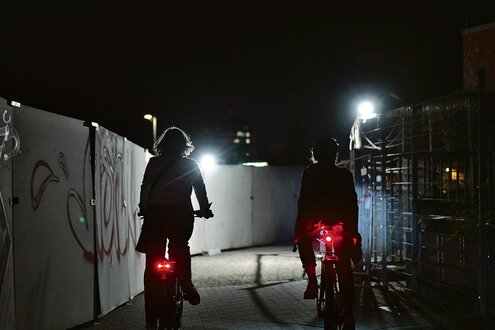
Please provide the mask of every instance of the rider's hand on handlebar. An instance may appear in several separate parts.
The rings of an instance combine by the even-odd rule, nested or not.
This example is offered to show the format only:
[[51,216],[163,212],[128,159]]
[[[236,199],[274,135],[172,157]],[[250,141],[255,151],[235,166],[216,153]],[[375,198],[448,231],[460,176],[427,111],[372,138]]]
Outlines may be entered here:
[[195,211],[195,215],[199,217],[201,217],[207,219],[214,217],[214,215],[211,210],[210,208],[212,204],[212,202],[210,202],[207,209],[200,209],[202,210]]
[[209,209],[205,210],[200,210],[194,211],[194,215],[197,217],[208,219],[214,216],[214,215],[211,210],[212,209]]
[[208,219],[214,217],[214,215],[211,210],[212,209],[208,209],[206,210],[202,210],[200,214],[202,215],[200,216],[206,219]]
[[139,209],[137,215],[140,217],[144,217],[145,212],[144,209],[143,205],[140,202],[138,205]]

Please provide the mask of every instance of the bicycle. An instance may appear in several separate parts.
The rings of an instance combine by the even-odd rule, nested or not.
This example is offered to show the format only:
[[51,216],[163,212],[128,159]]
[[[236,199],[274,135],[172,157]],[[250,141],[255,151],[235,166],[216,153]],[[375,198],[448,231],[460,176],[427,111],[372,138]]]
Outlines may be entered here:
[[[164,258],[155,262],[153,269],[160,281],[160,285],[159,289],[160,293],[158,304],[160,306],[159,317],[159,324],[158,329],[180,329],[182,322],[183,303],[185,299],[184,291],[180,283],[176,269],[177,262]],[[195,217],[203,217],[200,210],[194,212]],[[212,212],[210,216],[211,218],[213,216]]]
[[159,278],[160,280],[160,295],[158,303],[160,307],[159,320],[159,325],[158,329],[180,329],[182,318],[184,295],[176,273],[176,263],[165,258],[154,263],[154,270]]
[[[314,229],[309,235],[315,239],[318,243],[318,249],[321,254],[321,275],[319,292],[316,301],[316,305],[318,316],[324,318],[324,329],[342,329],[344,323],[343,310],[341,302],[339,282],[337,270],[337,266],[339,259],[335,251],[335,246],[342,243],[343,237],[343,233],[342,224],[338,224],[331,226],[325,225],[322,220],[314,225]],[[297,242],[293,248],[294,253],[297,249]]]

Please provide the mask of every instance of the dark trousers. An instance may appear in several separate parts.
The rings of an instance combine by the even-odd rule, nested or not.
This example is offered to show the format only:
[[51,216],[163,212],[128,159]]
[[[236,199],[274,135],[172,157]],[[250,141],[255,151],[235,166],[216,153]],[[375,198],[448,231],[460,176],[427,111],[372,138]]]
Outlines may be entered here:
[[175,266],[176,268],[179,280],[182,285],[191,285],[191,262],[190,251],[188,242],[193,232],[194,216],[192,210],[172,206],[152,205],[146,210],[145,223],[143,230],[147,230],[146,255],[146,265],[144,277],[145,311],[147,324],[152,324],[156,322],[159,314],[158,305],[160,290],[160,280],[156,275],[154,271],[154,265],[156,261],[164,258],[165,254],[167,239],[168,245],[169,259],[176,262]]
[[[354,284],[350,256],[348,248],[336,248],[336,254],[339,259],[337,266],[337,270],[339,285],[341,293],[341,297],[344,307],[351,307],[353,302],[354,292]],[[316,267],[316,260],[312,244],[313,239],[309,236],[303,235],[298,243],[300,258],[304,268],[309,267]]]

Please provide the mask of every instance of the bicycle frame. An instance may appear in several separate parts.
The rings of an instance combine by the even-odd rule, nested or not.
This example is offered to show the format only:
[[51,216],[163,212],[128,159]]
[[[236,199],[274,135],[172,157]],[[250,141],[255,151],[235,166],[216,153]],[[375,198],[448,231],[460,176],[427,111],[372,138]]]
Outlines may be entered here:
[[158,304],[160,306],[159,321],[159,329],[180,329],[184,299],[181,287],[178,280],[176,270],[176,263],[166,259],[157,261],[154,265],[154,271],[160,280],[161,285],[160,288],[160,296]]
[[342,229],[342,225],[338,231],[333,229],[340,225],[332,226],[327,226],[319,222],[316,239],[320,243],[320,247],[324,245],[324,253],[321,258],[321,273],[320,290],[317,299],[317,307],[318,315],[324,317],[324,325],[325,329],[341,329],[343,322],[342,310],[339,295],[340,291],[337,267],[339,259],[335,252],[335,242],[342,238],[341,233],[337,232]]

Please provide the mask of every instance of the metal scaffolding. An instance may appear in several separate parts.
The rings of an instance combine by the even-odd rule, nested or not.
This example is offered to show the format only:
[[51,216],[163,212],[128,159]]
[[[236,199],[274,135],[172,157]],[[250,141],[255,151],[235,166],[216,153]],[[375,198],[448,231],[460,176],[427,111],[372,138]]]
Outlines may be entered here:
[[360,135],[361,148],[350,152],[350,166],[355,176],[360,206],[360,230],[364,238],[363,243],[366,272],[385,284],[392,279],[401,279],[412,289],[446,301],[460,302],[467,308],[484,312],[495,305],[495,284],[490,280],[495,274],[495,166],[494,138],[495,134],[495,96],[490,92],[473,92],[448,96],[411,106],[394,109],[364,123],[357,120],[353,132]]

